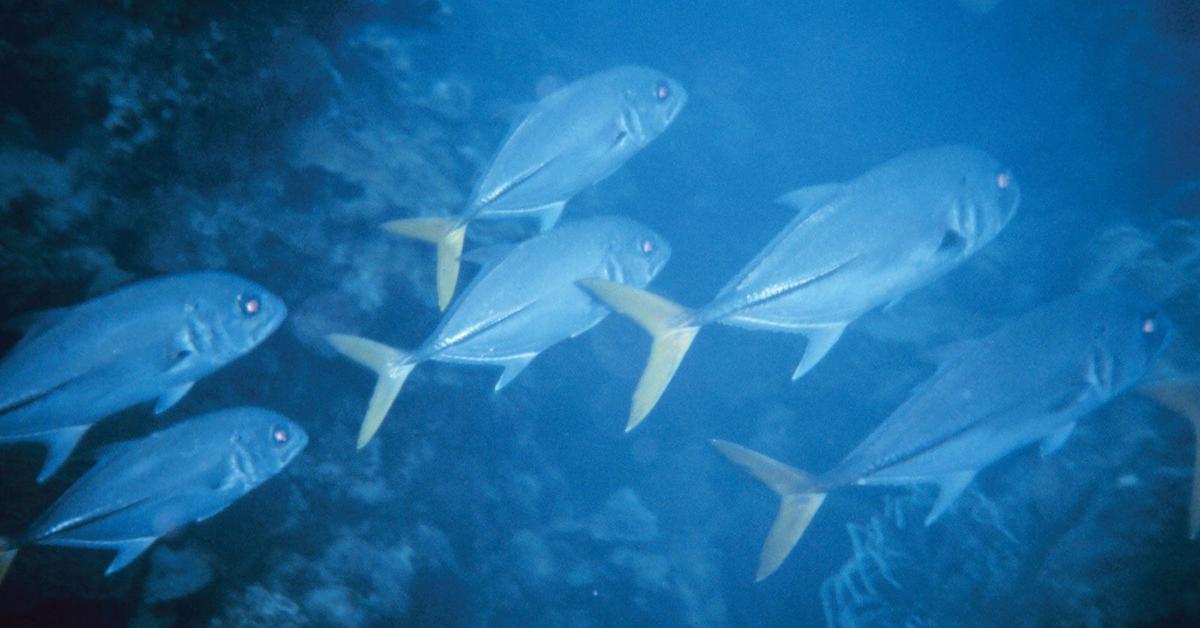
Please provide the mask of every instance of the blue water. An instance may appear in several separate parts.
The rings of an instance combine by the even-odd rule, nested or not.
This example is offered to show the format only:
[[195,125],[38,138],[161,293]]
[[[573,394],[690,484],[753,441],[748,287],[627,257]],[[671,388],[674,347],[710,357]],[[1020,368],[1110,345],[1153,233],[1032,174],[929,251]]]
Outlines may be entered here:
[[[714,453],[707,438],[740,442],[811,472],[834,466],[933,370],[936,347],[977,335],[1053,297],[1100,284],[1130,285],[1159,299],[1179,326],[1172,363],[1193,366],[1200,286],[1200,10],[1193,1],[1044,3],[1031,1],[807,2],[780,8],[757,3],[385,3],[331,0],[300,9],[281,3],[0,6],[0,318],[81,301],[135,278],[207,268],[224,268],[257,280],[288,301],[291,321],[258,350],[200,384],[164,418],[138,407],[99,425],[61,476],[43,487],[32,484],[42,453],[36,446],[4,446],[2,531],[15,537],[90,464],[86,450],[209,410],[250,402],[290,415],[310,433],[310,447],[286,472],[217,517],[173,535],[124,572],[104,579],[105,552],[42,548],[25,549],[0,589],[0,623],[55,625],[820,625],[830,620],[867,625],[1188,625],[1200,619],[1200,550],[1185,539],[1193,443],[1187,421],[1131,394],[1089,418],[1056,457],[1017,452],[983,473],[959,506],[932,528],[919,526],[933,493],[902,488],[835,492],[779,573],[754,585],[758,552],[777,508],[774,495]],[[353,442],[372,382],[368,373],[328,352],[319,335],[342,330],[413,348],[436,326],[431,249],[386,237],[376,226],[388,218],[456,211],[505,134],[507,112],[548,88],[624,62],[653,66],[685,84],[690,101],[670,129],[618,171],[571,201],[563,219],[611,212],[634,217],[670,239],[674,254],[652,289],[684,304],[704,304],[793,217],[772,199],[801,186],[847,180],[905,151],[950,143],[979,146],[1012,168],[1021,182],[1022,207],[1005,232],[957,271],[856,323],[814,372],[791,383],[803,339],[716,326],[703,332],[653,415],[633,434],[621,433],[648,341],[633,323],[616,317],[542,355],[510,388],[495,396],[493,370],[432,363],[418,367],[375,442],[356,454]]]

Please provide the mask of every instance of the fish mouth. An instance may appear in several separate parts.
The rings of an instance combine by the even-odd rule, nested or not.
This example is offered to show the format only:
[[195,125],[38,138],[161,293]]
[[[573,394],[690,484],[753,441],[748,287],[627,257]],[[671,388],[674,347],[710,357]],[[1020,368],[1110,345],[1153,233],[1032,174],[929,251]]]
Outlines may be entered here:
[[670,106],[666,113],[665,120],[666,124],[671,124],[683,108],[688,99],[688,94],[680,86],[677,91],[678,97]]

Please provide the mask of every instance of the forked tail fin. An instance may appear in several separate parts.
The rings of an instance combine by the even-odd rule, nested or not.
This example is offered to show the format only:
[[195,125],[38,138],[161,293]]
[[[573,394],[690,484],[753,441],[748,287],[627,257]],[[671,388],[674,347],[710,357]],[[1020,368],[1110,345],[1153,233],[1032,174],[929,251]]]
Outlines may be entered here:
[[764,580],[778,569],[805,531],[826,497],[826,493],[820,490],[816,481],[807,474],[752,450],[726,441],[714,439],[710,442],[730,461],[744,468],[780,496],[780,509],[763,547],[756,576],[756,582]]
[[577,283],[615,311],[633,319],[652,336],[652,344],[645,368],[634,392],[630,415],[625,431],[630,432],[648,415],[660,398],[676,372],[700,328],[690,321],[689,310],[668,300],[638,288],[597,278],[588,278]]
[[1139,391],[1170,410],[1182,415],[1191,421],[1195,438],[1195,454],[1189,521],[1189,537],[1195,540],[1200,533],[1200,376],[1155,381],[1140,387]]
[[378,430],[407,378],[417,363],[406,353],[387,345],[364,338],[349,335],[331,334],[326,338],[336,350],[345,356],[374,371],[378,378],[364,419],[357,440],[357,446],[360,450],[370,441]]
[[439,308],[444,311],[453,298],[460,269],[460,257],[463,250],[467,225],[452,218],[414,218],[388,221],[381,226],[391,233],[404,237],[435,243],[437,247],[436,258],[437,267],[436,278]]
[[0,584],[2,584],[13,561],[16,557],[18,549],[6,539],[0,539]]

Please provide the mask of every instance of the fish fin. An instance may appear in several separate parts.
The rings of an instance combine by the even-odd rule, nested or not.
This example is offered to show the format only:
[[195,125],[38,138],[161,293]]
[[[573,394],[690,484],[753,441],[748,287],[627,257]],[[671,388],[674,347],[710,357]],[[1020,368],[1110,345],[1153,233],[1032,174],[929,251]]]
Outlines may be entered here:
[[829,183],[804,187],[782,195],[776,199],[776,203],[789,206],[801,212],[811,212],[825,204],[842,191],[843,183]]
[[503,371],[495,386],[494,390],[498,392],[508,386],[513,380],[520,373],[536,358],[537,354],[531,354],[527,355],[519,356],[503,362]]
[[184,397],[194,384],[194,382],[187,382],[164,391],[159,397],[154,408],[154,413],[157,415],[162,413],[174,406]]
[[924,522],[926,526],[931,525],[944,514],[957,499],[974,478],[975,471],[963,471],[944,476],[939,482],[939,494]]
[[890,313],[903,301],[903,297],[899,297],[892,300],[882,307],[880,311]]
[[540,231],[544,232],[549,230],[558,222],[565,207],[566,201],[562,201],[547,205],[539,209],[538,216],[539,227]]
[[23,338],[11,349],[14,351],[43,333],[61,321],[73,308],[69,307],[64,307],[28,312],[5,321],[4,327],[14,331],[21,332]]
[[730,442],[714,439],[711,443],[730,461],[744,468],[780,496],[780,508],[762,549],[755,579],[760,582],[778,569],[805,531],[826,497],[826,493],[819,490],[816,480],[807,474],[766,456]]
[[647,416],[661,397],[681,363],[700,327],[689,322],[691,311],[666,299],[640,289],[598,278],[587,278],[577,283],[613,310],[630,318],[644,328],[652,336],[652,344],[646,366],[634,392],[630,416],[625,431],[630,432]]
[[1189,519],[1189,538],[1196,539],[1200,534],[1200,377],[1186,377],[1152,382],[1141,386],[1138,390],[1164,407],[1189,419],[1192,424],[1195,439],[1193,477]]
[[170,357],[170,366],[165,370],[168,374],[180,372],[191,366],[197,353],[197,349],[189,326],[185,325],[170,339],[168,350]]
[[388,221],[381,226],[391,233],[404,237],[435,243],[437,247],[437,279],[438,303],[440,310],[445,311],[454,294],[460,267],[460,259],[464,244],[467,225],[454,218],[415,218]]
[[357,446],[360,450],[370,441],[378,430],[400,391],[405,381],[417,363],[411,359],[410,355],[387,345],[364,338],[348,335],[332,334],[326,337],[333,348],[345,356],[373,371],[377,374],[377,381],[363,422],[357,440]]
[[829,326],[807,328],[803,333],[807,338],[807,343],[804,354],[792,377],[793,381],[797,380],[818,364],[838,341],[847,325],[843,323]]
[[460,255],[460,261],[486,267],[495,264],[511,253],[516,246],[510,243],[499,243],[475,248]]
[[91,425],[65,428],[39,435],[38,439],[45,443],[47,450],[46,457],[41,470],[36,480],[39,484],[44,482],[58,471],[68,458]]
[[1066,442],[1076,426],[1076,422],[1072,422],[1060,427],[1042,440],[1039,447],[1042,457],[1048,457],[1055,453]]
[[118,571],[124,568],[146,551],[152,544],[158,540],[158,537],[144,537],[125,541],[116,546],[117,553],[104,572],[104,576],[109,576]]

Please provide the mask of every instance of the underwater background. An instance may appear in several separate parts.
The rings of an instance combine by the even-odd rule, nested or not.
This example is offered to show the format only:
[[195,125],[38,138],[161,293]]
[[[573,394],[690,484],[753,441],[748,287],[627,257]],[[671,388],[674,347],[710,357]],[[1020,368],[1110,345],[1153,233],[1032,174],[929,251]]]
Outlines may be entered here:
[[[139,406],[97,425],[60,475],[43,486],[33,483],[44,453],[36,444],[0,448],[0,533],[16,536],[90,465],[87,449],[146,434],[183,417],[250,402],[286,414],[308,431],[309,447],[280,475],[217,516],[165,539],[125,571],[104,578],[107,552],[38,547],[25,549],[0,588],[0,625],[270,626],[1193,625],[1200,623],[1200,547],[1186,539],[1193,438],[1187,420],[1128,393],[1085,420],[1057,455],[1019,451],[986,470],[941,521],[922,527],[934,490],[870,489],[834,492],[780,572],[755,585],[755,565],[777,498],[717,455],[707,439],[726,438],[811,470],[831,468],[935,369],[935,348],[974,336],[1059,295],[1102,285],[1132,286],[1159,300],[1177,325],[1170,361],[1195,370],[1200,307],[1200,5],[1191,1],[1046,3],[1021,0],[759,3],[317,1],[313,2],[0,2],[0,319],[80,302],[138,278],[218,268],[251,278],[285,299],[291,316],[261,347],[205,380],[163,417]],[[652,289],[682,303],[704,303],[789,221],[794,211],[773,201],[796,187],[849,179],[900,153],[951,142],[978,146],[1005,162],[1021,180],[1021,210],[997,239],[949,275],[854,323],[824,361],[800,382],[789,381],[804,340],[719,326],[701,335],[649,422],[625,435],[627,407],[650,341],[621,316],[547,351],[502,393],[492,393],[496,370],[435,363],[418,367],[373,443],[356,453],[354,442],[373,377],[331,351],[323,336],[343,331],[415,348],[438,323],[431,247],[390,237],[378,225],[390,218],[458,213],[506,132],[511,110],[579,77],[626,62],[652,66],[681,81],[690,98],[671,128],[620,169],[569,202],[563,221],[599,214],[626,214],[667,237],[674,253]],[[509,237],[513,225],[482,225],[470,238],[479,245]],[[0,350],[15,346],[20,332],[4,330]]]

